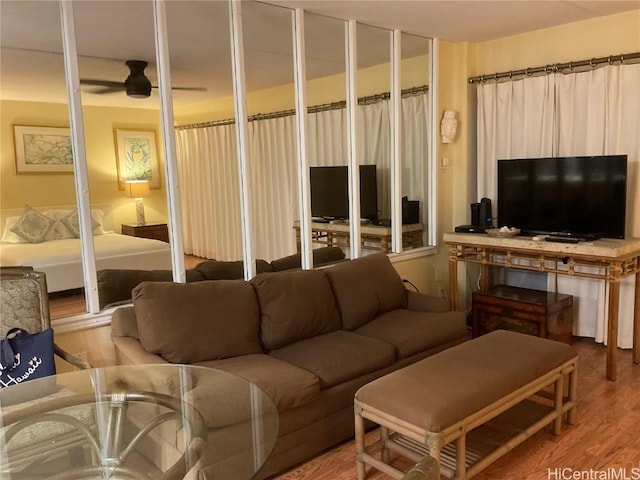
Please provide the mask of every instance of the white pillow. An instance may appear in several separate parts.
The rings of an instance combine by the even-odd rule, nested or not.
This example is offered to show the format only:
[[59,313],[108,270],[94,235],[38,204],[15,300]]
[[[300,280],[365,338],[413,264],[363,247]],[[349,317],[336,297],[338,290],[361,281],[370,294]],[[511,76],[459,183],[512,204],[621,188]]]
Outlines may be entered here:
[[11,230],[17,223],[21,216],[11,216],[7,217],[1,240],[2,243],[16,244],[23,243],[28,243],[26,240],[17,235]]
[[[78,213],[77,208],[73,210],[53,210],[53,218],[57,219],[56,228],[58,234],[58,238],[79,238],[79,230]],[[91,209],[93,233],[95,235],[100,235],[105,233],[102,225],[104,216],[104,211],[97,209]]]
[[45,237],[55,224],[55,220],[40,212],[33,208],[29,205],[25,205],[23,212],[16,223],[11,229],[11,231],[28,242],[29,243],[40,243],[44,241]]

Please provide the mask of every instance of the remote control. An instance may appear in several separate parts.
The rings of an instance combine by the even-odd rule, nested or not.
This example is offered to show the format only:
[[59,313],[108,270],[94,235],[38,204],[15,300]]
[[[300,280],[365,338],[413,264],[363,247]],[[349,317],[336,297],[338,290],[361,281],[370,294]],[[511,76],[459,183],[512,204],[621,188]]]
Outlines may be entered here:
[[548,236],[543,240],[551,242],[568,243],[575,244],[580,242],[579,238],[572,237],[554,236]]

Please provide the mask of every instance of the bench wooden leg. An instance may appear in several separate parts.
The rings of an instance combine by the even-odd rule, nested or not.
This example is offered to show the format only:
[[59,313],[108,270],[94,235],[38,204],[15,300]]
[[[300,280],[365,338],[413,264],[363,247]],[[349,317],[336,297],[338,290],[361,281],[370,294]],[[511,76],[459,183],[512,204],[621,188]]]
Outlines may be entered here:
[[554,383],[554,404],[556,416],[554,421],[553,432],[556,435],[560,435],[562,427],[563,411],[563,375],[561,374],[558,379]]
[[384,426],[380,426],[381,443],[382,447],[381,452],[381,460],[385,463],[389,463],[389,449],[387,445],[387,442],[389,438],[389,429]]
[[364,426],[364,420],[362,416],[356,413],[355,418],[355,432],[356,454],[356,460],[357,480],[365,480],[365,463],[362,461],[361,456],[365,451]]
[[568,401],[573,403],[573,407],[568,411],[567,416],[567,423],[570,425],[574,425],[576,416],[577,392],[577,385],[578,363],[577,358],[573,370],[569,375],[569,396]]
[[456,442],[456,479],[466,479],[466,431],[463,431],[459,437]]

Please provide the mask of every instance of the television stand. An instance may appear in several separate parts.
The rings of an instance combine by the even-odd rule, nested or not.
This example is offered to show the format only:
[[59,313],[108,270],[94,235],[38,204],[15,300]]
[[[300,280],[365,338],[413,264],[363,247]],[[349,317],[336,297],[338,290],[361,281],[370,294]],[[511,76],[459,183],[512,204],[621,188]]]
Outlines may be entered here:
[[[312,236],[312,242],[325,245],[346,248],[350,248],[350,227],[349,223],[321,223],[314,220],[311,224]],[[390,252],[392,227],[375,225],[370,223],[360,225],[361,239],[361,249],[371,251],[379,251],[387,253]],[[423,246],[423,237],[424,225],[420,223],[415,224],[402,225],[402,242],[404,248],[418,248]],[[296,237],[297,251],[301,252],[300,227],[300,221],[295,221],[293,226]]]
[[479,264],[481,269],[481,292],[487,292],[489,287],[489,268],[494,266],[604,280],[609,291],[608,311],[606,315],[607,339],[606,378],[615,381],[617,376],[616,362],[621,278],[635,275],[633,331],[633,363],[640,364],[640,239],[634,238],[624,239],[605,239],[575,244],[535,241],[530,237],[496,238],[487,235],[452,233],[446,233],[443,238],[449,249],[450,304],[453,310],[457,310],[458,294],[458,281],[457,262],[466,262]]

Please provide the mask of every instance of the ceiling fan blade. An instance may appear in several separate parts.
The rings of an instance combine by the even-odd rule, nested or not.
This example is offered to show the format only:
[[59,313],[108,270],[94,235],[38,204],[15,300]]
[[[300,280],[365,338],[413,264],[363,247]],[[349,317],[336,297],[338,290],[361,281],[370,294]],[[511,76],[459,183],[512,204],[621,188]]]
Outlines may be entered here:
[[124,90],[123,89],[120,85],[119,87],[105,87],[101,89],[92,90],[87,93],[98,94],[120,93]]
[[[207,88],[203,87],[172,87],[172,90],[191,91],[207,92]],[[152,86],[152,88],[159,88],[156,86]]]
[[94,79],[80,79],[80,83],[84,85],[96,86],[100,86],[112,88],[116,88],[121,90],[124,89],[124,83],[122,82]]

